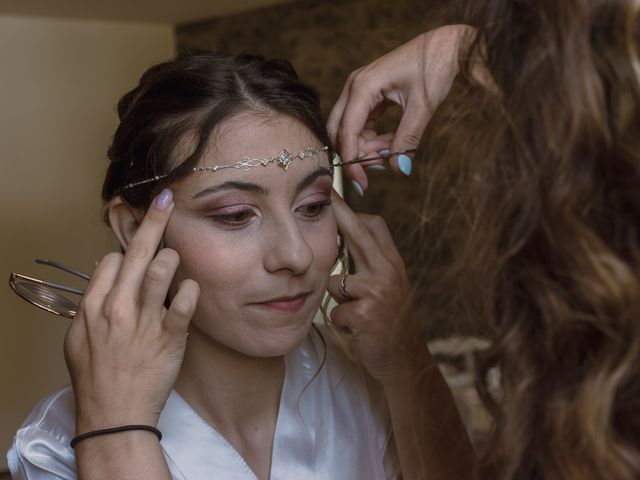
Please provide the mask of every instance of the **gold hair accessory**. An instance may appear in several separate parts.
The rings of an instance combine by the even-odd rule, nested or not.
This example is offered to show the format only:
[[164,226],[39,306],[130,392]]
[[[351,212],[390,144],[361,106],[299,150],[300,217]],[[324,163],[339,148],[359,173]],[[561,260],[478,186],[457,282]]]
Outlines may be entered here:
[[[224,169],[237,169],[247,171],[260,166],[265,167],[272,163],[276,164],[286,171],[294,160],[315,159],[320,152],[328,151],[328,147],[324,146],[320,148],[314,147],[308,147],[295,154],[291,154],[284,148],[277,156],[269,158],[253,158],[245,157],[240,161],[227,165],[217,165],[201,167],[194,167],[190,173],[203,172],[214,172]],[[122,188],[127,189],[166,178],[170,174],[165,174],[152,177],[140,181],[129,183]]]

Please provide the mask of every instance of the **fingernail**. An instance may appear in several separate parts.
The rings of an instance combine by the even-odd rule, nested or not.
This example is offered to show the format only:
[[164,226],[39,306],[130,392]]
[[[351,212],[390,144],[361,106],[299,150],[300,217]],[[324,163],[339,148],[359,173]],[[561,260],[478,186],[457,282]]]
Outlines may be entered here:
[[357,181],[353,180],[351,182],[352,186],[359,196],[364,196],[364,191],[362,187]]
[[410,157],[405,154],[399,154],[397,157],[397,162],[399,169],[405,176],[409,176],[412,171],[412,161]]
[[390,149],[383,149],[379,151],[378,150],[378,154],[382,157],[387,157],[391,155],[391,153]]
[[386,169],[385,165],[379,164],[376,164],[365,167],[369,170],[381,171],[385,171]]
[[156,206],[159,210],[164,210],[168,208],[171,203],[173,198],[173,194],[171,190],[167,188],[162,191],[156,198],[155,202]]

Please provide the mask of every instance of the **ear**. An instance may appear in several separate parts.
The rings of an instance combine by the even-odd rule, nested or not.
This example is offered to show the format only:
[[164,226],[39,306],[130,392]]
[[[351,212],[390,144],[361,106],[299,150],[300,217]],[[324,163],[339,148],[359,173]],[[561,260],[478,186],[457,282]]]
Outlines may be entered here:
[[140,224],[141,218],[140,212],[129,205],[119,196],[115,196],[108,204],[108,213],[109,223],[124,250],[126,250],[129,243],[137,231]]

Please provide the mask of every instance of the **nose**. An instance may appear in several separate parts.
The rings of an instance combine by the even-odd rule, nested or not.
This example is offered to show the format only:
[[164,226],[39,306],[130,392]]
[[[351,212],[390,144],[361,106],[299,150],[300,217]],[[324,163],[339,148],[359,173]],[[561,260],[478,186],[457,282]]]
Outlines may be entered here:
[[266,270],[273,273],[278,271],[285,270],[289,271],[294,274],[300,274],[305,272],[311,265],[313,258],[313,253],[302,232],[294,219],[289,219],[278,223],[270,234],[268,240],[266,238],[267,246],[265,254],[264,263]]

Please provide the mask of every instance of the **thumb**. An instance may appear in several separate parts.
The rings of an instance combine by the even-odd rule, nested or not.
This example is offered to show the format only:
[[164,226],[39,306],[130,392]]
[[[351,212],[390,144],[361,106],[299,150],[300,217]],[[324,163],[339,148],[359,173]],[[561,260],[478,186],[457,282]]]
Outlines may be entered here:
[[431,117],[431,114],[424,104],[409,101],[401,119],[392,144],[392,152],[400,152],[390,163],[393,169],[407,176],[411,174],[412,170],[412,161],[413,153],[403,153],[417,149],[427,125]]
[[200,288],[197,282],[188,279],[181,282],[177,293],[173,298],[163,321],[167,330],[171,333],[180,337],[187,332],[188,327],[195,312],[200,294]]

